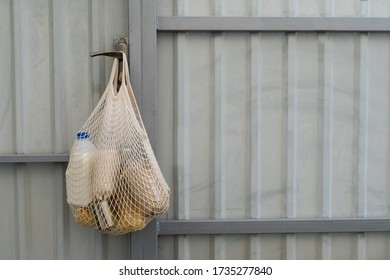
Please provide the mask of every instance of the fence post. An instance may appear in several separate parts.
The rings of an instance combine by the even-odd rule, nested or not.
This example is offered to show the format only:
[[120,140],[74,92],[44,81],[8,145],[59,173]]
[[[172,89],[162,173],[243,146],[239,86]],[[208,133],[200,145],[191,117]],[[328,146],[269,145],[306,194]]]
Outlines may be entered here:
[[[129,60],[131,81],[137,101],[150,142],[154,150],[156,149],[156,103],[157,91],[156,84],[157,78],[156,69],[157,29],[156,6],[156,0],[129,0]],[[130,255],[131,259],[157,259],[158,254],[157,249],[157,220],[152,220],[145,229],[131,234],[130,239],[131,248],[130,249]]]

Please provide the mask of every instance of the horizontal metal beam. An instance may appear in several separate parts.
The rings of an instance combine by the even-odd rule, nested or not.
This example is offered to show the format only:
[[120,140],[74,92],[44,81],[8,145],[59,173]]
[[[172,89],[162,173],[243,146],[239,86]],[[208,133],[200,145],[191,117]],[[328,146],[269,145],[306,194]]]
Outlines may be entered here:
[[291,32],[296,32],[300,31],[307,32],[377,32],[390,31],[390,18],[358,18],[320,17],[316,18],[312,17],[158,17],[157,26],[157,31],[176,31],[180,32],[189,31],[202,31],[206,32],[219,31],[268,31]]
[[28,154],[30,155],[24,154],[11,154],[7,155],[0,155],[0,163],[49,163],[68,162],[69,160],[69,154]]
[[283,219],[261,220],[159,220],[159,235],[180,235],[191,234],[193,235],[206,234],[210,235],[215,234],[255,234],[286,233],[313,233],[368,232],[385,232],[390,231],[390,219],[384,218],[365,218],[343,219],[327,219]]

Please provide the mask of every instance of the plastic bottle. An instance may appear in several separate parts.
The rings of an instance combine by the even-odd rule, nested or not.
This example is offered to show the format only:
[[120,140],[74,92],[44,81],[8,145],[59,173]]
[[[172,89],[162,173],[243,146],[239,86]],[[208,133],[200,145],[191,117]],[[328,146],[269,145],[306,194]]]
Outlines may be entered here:
[[68,167],[66,171],[66,178],[67,200],[69,204],[86,207],[93,201],[91,182],[92,165],[94,156],[97,150],[94,144],[89,141],[89,133],[84,131],[79,131],[77,134],[77,139],[72,147],[71,154]]

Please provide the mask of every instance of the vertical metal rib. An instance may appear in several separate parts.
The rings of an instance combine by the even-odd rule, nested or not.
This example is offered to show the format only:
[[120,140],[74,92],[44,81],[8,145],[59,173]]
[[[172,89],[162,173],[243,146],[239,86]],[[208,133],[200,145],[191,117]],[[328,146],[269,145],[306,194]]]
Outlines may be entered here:
[[[26,26],[26,20],[22,13],[23,6],[27,3],[19,0],[14,2],[13,9],[13,36],[14,56],[15,106],[15,131],[16,153],[24,153],[25,151],[24,131],[25,121],[25,95],[27,88],[26,82],[28,66],[24,62],[29,61],[25,49],[23,47],[25,39],[27,35],[24,26]],[[16,184],[16,198],[15,205],[17,205],[17,216],[18,248],[17,257],[21,259],[27,259],[26,244],[26,229],[25,190],[24,173],[25,165],[17,165],[15,178]]]
[[[262,105],[261,101],[262,83],[262,74],[261,70],[262,64],[262,33],[252,33],[250,41],[251,45],[250,69],[251,77],[251,126],[251,209],[250,216],[254,219],[261,219],[261,174],[262,170],[261,159],[261,127],[262,121],[261,116],[262,112],[261,109]],[[261,259],[261,235],[255,235],[250,238],[251,246],[251,250],[250,255],[252,259]],[[252,0],[252,16],[262,16],[262,1]]]
[[[323,163],[322,161],[323,169],[322,175],[323,179],[322,208],[322,216],[329,219],[332,215],[332,188],[333,172],[332,168],[333,148],[333,89],[331,86],[333,83],[333,68],[331,58],[333,51],[333,46],[332,39],[329,33],[320,35],[320,42],[323,50],[322,54],[323,66],[323,80],[322,84],[323,94]],[[332,243],[331,234],[325,232],[322,236],[321,255],[322,259],[332,259]],[[334,5],[333,0],[326,0],[325,15],[328,16],[333,16]]]
[[[63,49],[63,33],[62,29],[64,25],[63,23],[62,10],[63,12],[62,2],[53,1],[50,5],[50,21],[52,22],[51,29],[51,73],[57,73],[56,75],[52,74],[51,79],[52,107],[54,119],[52,122],[52,141],[55,153],[64,153],[67,149],[67,140],[63,137],[64,133],[63,132],[68,130],[67,124],[65,122],[66,117],[65,116],[64,104],[66,104],[65,97],[64,86],[62,82],[64,75],[64,65],[62,60],[65,55]],[[53,193],[53,201],[56,201],[55,206],[54,223],[55,227],[54,231],[55,249],[55,257],[58,259],[64,259],[65,244],[64,241],[64,210],[66,206],[64,205],[65,197],[64,187],[57,187]],[[63,186],[64,182],[63,169],[63,165],[59,164],[55,164],[54,168],[53,185],[56,186]]]
[[[323,101],[323,163],[322,161],[323,168],[322,177],[323,175],[322,212],[322,216],[329,219],[332,215],[332,163],[333,151],[332,146],[333,136],[333,132],[332,128],[333,124],[333,91],[330,85],[332,84],[333,78],[333,73],[330,58],[331,54],[333,51],[332,43],[329,34],[325,34],[320,36],[323,46]],[[322,235],[322,259],[331,259],[331,235],[326,233]]]
[[177,121],[178,125],[177,126],[178,131],[177,134],[177,140],[179,176],[179,196],[178,205],[179,209],[178,216],[179,219],[189,219],[190,214],[189,211],[189,139],[189,115],[190,81],[188,65],[187,40],[187,35],[182,33],[177,35],[177,52],[176,56],[177,78],[177,108],[178,112]]
[[[384,188],[386,189],[385,194],[385,200],[389,205],[390,203],[390,153],[390,129],[388,129],[387,132],[386,138],[388,142],[387,151],[387,158],[386,165],[387,165],[386,172],[387,170],[386,182]],[[389,127],[390,125],[390,99],[388,96],[387,105],[387,122],[385,122]],[[388,47],[387,48],[387,52],[390,53],[390,38],[387,38],[386,42]],[[385,215],[390,216],[390,207],[387,207],[385,211]],[[387,82],[387,88],[389,91],[390,87],[390,79],[388,79]],[[388,65],[390,64],[390,61],[388,62],[389,64]],[[388,66],[388,67],[389,70],[389,66]]]
[[[142,23],[141,6],[141,0],[129,0],[129,37],[130,41],[129,56],[129,61],[131,62],[130,73],[131,82],[135,97],[141,114],[143,113],[142,86],[142,81],[141,77],[142,69],[142,32],[141,27]],[[143,254],[142,245],[144,241],[143,237],[142,232],[136,232],[131,234],[130,235],[130,255],[131,259],[141,259],[144,257]]]
[[[12,138],[13,142],[12,147],[12,152],[15,152],[17,148],[16,145],[16,135],[17,137],[16,128],[17,123],[16,114],[16,77],[15,64],[16,60],[15,49],[16,51],[15,44],[15,34],[17,31],[15,25],[16,20],[19,20],[18,16],[15,20],[15,2],[14,6],[10,5],[9,11],[10,17],[10,35],[11,63],[10,75],[11,79],[11,87],[10,85],[12,100],[12,128],[13,126],[12,134]],[[15,240],[14,247],[14,255],[16,259],[20,259],[20,245],[18,233],[19,229],[19,222],[18,214],[19,216],[18,201],[18,192],[17,181],[16,166],[13,170],[14,175],[13,179],[14,207],[14,215],[15,219],[14,226],[15,235],[14,240]]]
[[[356,47],[359,51],[355,57],[360,60],[356,64],[359,65],[358,74],[355,78],[355,84],[358,88],[359,94],[359,111],[358,146],[358,168],[357,172],[358,198],[358,217],[367,217],[367,177],[368,145],[368,123],[369,91],[369,56],[368,52],[369,44],[369,33],[362,33],[356,36],[360,36],[360,40],[355,43],[359,45]],[[357,259],[366,259],[366,233],[362,233],[358,235],[357,252]],[[366,2],[361,2],[361,17],[369,16],[369,8],[370,4],[367,0]]]
[[[287,34],[287,77],[285,77],[287,83],[286,87],[287,93],[287,199],[287,207],[286,212],[287,218],[296,218],[296,205],[297,183],[297,134],[298,96],[296,91],[297,71],[296,52],[297,36],[294,32],[290,34]],[[295,234],[288,234],[286,244],[286,259],[296,259],[296,241]],[[289,16],[297,16],[298,12],[298,2],[294,0],[289,0]]]
[[[188,65],[187,38],[187,34],[183,33],[178,33],[176,40],[176,88],[176,104],[177,116],[176,120],[177,124],[176,129],[177,169],[177,199],[178,205],[177,214],[179,219],[190,219],[189,190],[190,192],[190,183],[189,178],[190,174],[189,157],[189,115],[190,81]],[[190,241],[188,236],[178,236],[177,252],[176,252],[178,259],[190,259]],[[188,15],[189,9],[189,5],[188,0],[177,0],[177,16],[183,16]]]
[[[187,39],[185,34],[178,34],[177,43],[177,90],[176,94],[177,102],[177,137],[177,147],[178,189],[177,195],[178,197],[178,219],[190,219],[189,194],[190,185],[189,178],[190,174],[189,167],[189,98],[190,94],[189,89],[189,74],[187,60],[186,41]],[[189,246],[188,239],[186,242],[184,237],[180,237],[183,242],[181,246],[184,246],[180,251],[179,259],[187,259],[189,255],[188,249],[184,249]]]
[[[95,255],[96,259],[103,259],[107,258],[107,236],[97,232],[95,232],[94,235],[95,241],[94,239],[95,245],[94,247],[95,251]],[[88,17],[87,21],[88,25],[88,29],[89,49],[91,49],[92,43],[93,25],[98,23],[95,21],[93,21],[93,14],[94,10],[93,3],[95,1],[89,0],[88,3]],[[88,83],[87,87],[88,91],[88,100],[89,110],[92,111],[94,107],[94,101],[93,92],[94,90],[92,85],[93,83],[93,74],[92,67],[88,67]]]
[[[214,145],[215,153],[214,158],[215,156],[215,190],[214,197],[215,211],[214,215],[215,219],[224,219],[226,216],[226,173],[225,134],[225,114],[226,92],[225,63],[226,63],[225,46],[225,33],[215,34],[214,41],[214,67],[215,99],[214,103],[215,107],[214,125],[215,141]],[[226,255],[225,240],[225,236],[214,236],[214,259],[224,259]],[[223,16],[225,13],[225,0],[217,0],[215,3],[215,16]]]

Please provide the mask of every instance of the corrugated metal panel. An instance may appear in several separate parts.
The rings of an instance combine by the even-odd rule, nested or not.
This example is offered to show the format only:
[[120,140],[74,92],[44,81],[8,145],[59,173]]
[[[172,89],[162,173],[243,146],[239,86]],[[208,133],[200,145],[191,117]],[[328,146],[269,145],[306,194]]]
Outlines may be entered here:
[[[191,219],[363,217],[385,217],[390,214],[389,179],[389,113],[390,36],[386,33],[192,33],[184,32],[175,34],[160,33],[158,39],[158,132],[157,155],[177,203],[168,211],[167,218]],[[198,236],[160,237],[160,258],[201,259],[215,258],[220,259],[365,259],[390,258],[390,235],[386,233],[333,234],[303,234],[238,236]],[[166,1],[158,1],[158,13],[162,16],[303,16],[390,17],[390,2],[377,0],[357,1],[292,1],[223,1]]]
[[[173,203],[164,218],[197,219],[339,217],[383,217],[389,215],[389,102],[390,85],[387,78],[390,67],[390,39],[388,33],[203,33],[159,34],[158,41],[157,157],[173,193]],[[0,129],[1,138],[0,153],[68,153],[74,135],[98,100],[110,66],[103,59],[89,60],[89,50],[112,49],[112,38],[127,36],[127,1],[30,1],[0,1]],[[64,164],[1,164],[0,169],[0,205],[9,211],[0,212],[0,258],[44,259],[59,258],[129,258],[129,241],[127,236],[109,237],[75,226],[64,198]],[[386,233],[333,234],[297,234],[160,237],[159,250],[160,258],[203,259],[213,258],[254,259],[321,259],[390,258],[390,235]],[[218,0],[214,1],[160,0],[158,4],[159,15],[209,16],[302,16],[389,17],[390,3],[386,0],[345,1],[283,0]]]
[[[58,1],[40,0],[28,1],[16,0],[14,1],[0,1],[0,131],[1,138],[0,153],[4,154],[15,153],[68,153],[75,133],[89,114],[99,98],[105,82],[110,65],[101,59],[90,60],[89,51],[113,49],[113,38],[128,36],[128,1]],[[129,257],[129,236],[115,237],[108,237],[75,225],[67,207],[64,194],[64,178],[65,164],[0,164],[0,203],[3,210],[0,214],[0,259],[93,259],[112,258],[116,259]]]

